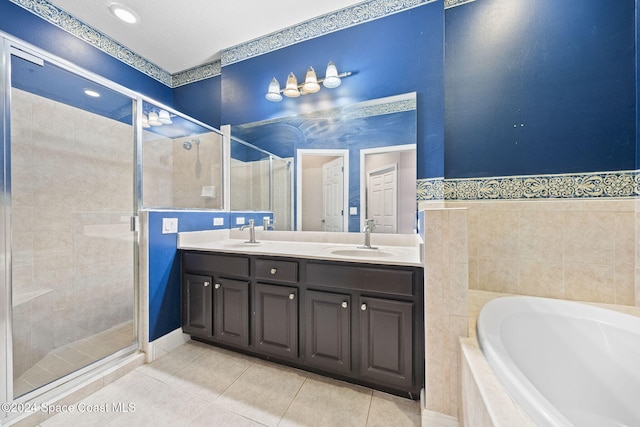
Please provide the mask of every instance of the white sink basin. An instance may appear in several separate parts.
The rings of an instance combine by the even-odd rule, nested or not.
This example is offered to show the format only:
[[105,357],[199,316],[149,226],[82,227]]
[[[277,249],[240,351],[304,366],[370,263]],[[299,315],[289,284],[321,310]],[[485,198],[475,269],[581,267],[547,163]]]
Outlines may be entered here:
[[258,247],[266,243],[264,242],[251,242],[247,241],[245,242],[241,242],[227,243],[222,246],[225,247],[232,248],[253,247]]
[[392,256],[393,254],[389,252],[382,251],[374,249],[339,249],[337,250],[332,250],[331,253],[335,255],[351,257],[383,257]]

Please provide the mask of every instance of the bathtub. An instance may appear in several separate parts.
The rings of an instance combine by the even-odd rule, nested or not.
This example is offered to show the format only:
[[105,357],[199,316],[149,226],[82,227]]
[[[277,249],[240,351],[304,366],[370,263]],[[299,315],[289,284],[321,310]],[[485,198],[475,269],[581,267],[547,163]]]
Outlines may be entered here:
[[640,426],[640,317],[633,316],[585,304],[561,300],[523,296],[496,298],[483,306],[477,320],[477,336],[480,347],[499,380],[514,400],[520,404],[538,426]]

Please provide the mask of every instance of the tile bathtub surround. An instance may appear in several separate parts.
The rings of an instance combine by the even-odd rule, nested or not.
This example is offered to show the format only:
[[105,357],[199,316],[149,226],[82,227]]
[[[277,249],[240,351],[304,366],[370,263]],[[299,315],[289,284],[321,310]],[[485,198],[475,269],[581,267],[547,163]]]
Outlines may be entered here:
[[419,426],[421,422],[420,406],[417,402],[272,363],[194,341],[190,341],[150,364],[144,365],[81,401],[75,405],[100,405],[121,402],[134,404],[135,412],[112,411],[101,413],[76,412],[57,415],[45,421],[41,426],[94,425],[106,425],[166,426],[171,425],[196,426],[226,425],[241,426],[348,425],[355,426]]
[[593,200],[459,201],[446,202],[447,206],[468,208],[469,224],[470,288],[482,290],[615,304],[636,305],[638,301],[637,282],[638,273],[636,227],[636,201],[632,199]]
[[467,209],[427,209],[422,211],[424,215],[425,307],[425,406],[427,410],[457,417],[458,409],[458,340],[460,336],[467,336],[468,326],[468,276]]

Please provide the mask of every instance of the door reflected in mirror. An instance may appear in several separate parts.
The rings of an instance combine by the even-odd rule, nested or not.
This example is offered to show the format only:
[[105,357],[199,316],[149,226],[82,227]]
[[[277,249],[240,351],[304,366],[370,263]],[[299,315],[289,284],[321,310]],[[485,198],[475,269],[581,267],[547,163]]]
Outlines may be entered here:
[[[286,208],[274,219],[278,224],[278,216],[291,214],[293,221],[285,220],[292,230],[309,231],[361,231],[367,219],[375,219],[375,233],[414,233],[416,226],[416,143],[417,129],[415,92],[362,102],[340,107],[231,127],[232,138],[237,138],[278,159],[292,161],[294,181],[287,202],[290,208]],[[244,177],[242,186],[234,185],[232,175],[231,189],[232,211],[234,208],[234,190],[247,194],[253,177]],[[275,193],[279,183],[272,182],[267,192],[263,183],[259,194]],[[247,204],[245,199],[242,210],[259,210],[264,207]],[[232,162],[238,161],[231,149]]]

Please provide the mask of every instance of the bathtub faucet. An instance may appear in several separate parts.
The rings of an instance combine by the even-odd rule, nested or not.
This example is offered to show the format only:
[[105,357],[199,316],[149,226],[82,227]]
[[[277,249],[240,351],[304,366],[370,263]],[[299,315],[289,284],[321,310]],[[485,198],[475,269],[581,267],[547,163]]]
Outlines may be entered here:
[[376,247],[371,246],[370,238],[371,234],[371,233],[375,228],[375,223],[374,219],[367,219],[365,225],[363,229],[363,233],[365,233],[365,241],[363,246],[359,246],[359,248],[370,249],[379,249]]
[[250,239],[244,243],[258,243],[255,238],[255,231],[254,220],[250,218],[248,225],[243,225],[240,229],[240,231],[245,230],[243,229],[249,228],[250,235]]

